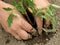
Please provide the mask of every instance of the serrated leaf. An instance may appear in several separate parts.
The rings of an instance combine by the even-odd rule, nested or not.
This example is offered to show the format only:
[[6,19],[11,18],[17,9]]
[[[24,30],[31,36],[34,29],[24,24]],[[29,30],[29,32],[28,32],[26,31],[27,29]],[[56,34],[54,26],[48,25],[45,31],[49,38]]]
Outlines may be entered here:
[[11,11],[13,9],[9,7],[5,8],[2,8],[7,11]]
[[10,14],[7,21],[9,28],[11,26],[12,22],[13,18],[12,20],[12,16],[14,15]]

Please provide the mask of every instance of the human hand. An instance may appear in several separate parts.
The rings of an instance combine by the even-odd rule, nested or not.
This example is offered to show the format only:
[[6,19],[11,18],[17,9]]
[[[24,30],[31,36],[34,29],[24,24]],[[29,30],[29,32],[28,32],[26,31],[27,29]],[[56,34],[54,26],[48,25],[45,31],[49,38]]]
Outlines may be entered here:
[[[46,11],[47,9],[47,8],[50,4],[48,0],[40,0],[36,1],[38,0],[33,0],[33,1],[35,4],[35,9],[39,9],[44,8]],[[51,20],[48,16],[48,18],[45,22],[45,23],[44,27],[48,27],[50,24]],[[37,21],[37,23],[38,23],[38,22]]]
[[20,40],[21,39],[26,40],[32,38],[32,36],[28,33],[26,32],[35,33],[36,33],[36,31],[24,18],[22,14],[15,9],[13,11],[15,13],[19,15],[19,17],[13,17],[13,21],[10,27],[8,27],[7,21],[8,17],[11,12],[11,11],[5,11],[3,8],[9,7],[13,9],[14,8],[16,8],[15,7],[7,3],[0,1],[0,22],[4,28],[6,32],[7,32],[13,35],[16,39]]

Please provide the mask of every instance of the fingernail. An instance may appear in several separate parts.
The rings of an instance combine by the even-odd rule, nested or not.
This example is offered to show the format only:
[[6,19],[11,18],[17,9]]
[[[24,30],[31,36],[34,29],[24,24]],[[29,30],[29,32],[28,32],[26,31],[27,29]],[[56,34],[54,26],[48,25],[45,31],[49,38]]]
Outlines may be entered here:
[[33,28],[31,31],[31,34],[34,36],[38,36],[37,30]]
[[22,40],[27,40],[32,39],[32,35],[28,34],[28,37]]

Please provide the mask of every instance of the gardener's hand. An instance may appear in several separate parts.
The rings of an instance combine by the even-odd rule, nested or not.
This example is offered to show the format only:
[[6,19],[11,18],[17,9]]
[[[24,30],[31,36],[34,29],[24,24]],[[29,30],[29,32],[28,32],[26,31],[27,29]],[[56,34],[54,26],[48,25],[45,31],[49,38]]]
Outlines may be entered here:
[[[50,4],[48,0],[33,0],[33,1],[35,4],[35,9],[39,8],[38,9],[44,8],[46,11],[46,9]],[[45,27],[48,27],[50,25],[50,21],[51,21],[49,17],[48,17],[47,21],[46,19]],[[36,21],[38,25],[39,26],[40,21],[39,23],[36,19]],[[38,18],[39,18],[39,17],[38,16]],[[39,29],[39,28],[38,27],[38,29]]]
[[21,40],[19,39],[24,39],[24,40],[32,38],[32,36],[28,33],[26,32],[35,33],[36,30],[25,20],[21,13],[20,13],[16,10],[17,9],[13,10],[13,12],[19,15],[19,17],[13,17],[13,21],[11,25],[11,27],[8,27],[7,21],[8,17],[11,12],[11,11],[7,11],[2,8],[4,8],[9,7],[13,9],[14,7],[15,9],[15,7],[11,5],[4,2],[0,1],[0,22],[4,28],[6,32],[7,32],[13,35],[16,39]]

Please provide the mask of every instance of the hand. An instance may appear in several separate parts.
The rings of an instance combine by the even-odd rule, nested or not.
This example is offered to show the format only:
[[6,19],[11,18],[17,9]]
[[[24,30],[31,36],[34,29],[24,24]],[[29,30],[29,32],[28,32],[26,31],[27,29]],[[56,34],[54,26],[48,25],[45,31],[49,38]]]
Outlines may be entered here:
[[[33,0],[33,1],[35,4],[35,9],[39,8],[38,9],[44,8],[46,11],[46,8],[51,4],[47,1],[49,0],[40,0],[36,1],[38,0]],[[51,20],[48,16],[48,18],[45,22],[44,27],[48,27],[50,24]],[[37,23],[39,23],[38,20]]]
[[9,7],[13,9],[14,8],[15,8],[15,7],[11,5],[4,2],[0,1],[0,22],[4,28],[6,32],[7,32],[13,35],[16,39],[21,40],[22,39],[26,40],[32,38],[32,36],[28,33],[26,32],[35,33],[36,33],[36,31],[24,18],[21,13],[16,10],[16,9],[13,11],[15,13],[19,15],[19,17],[13,17],[13,21],[10,27],[8,27],[7,21],[8,17],[11,12],[9,11],[5,11],[3,8]]

